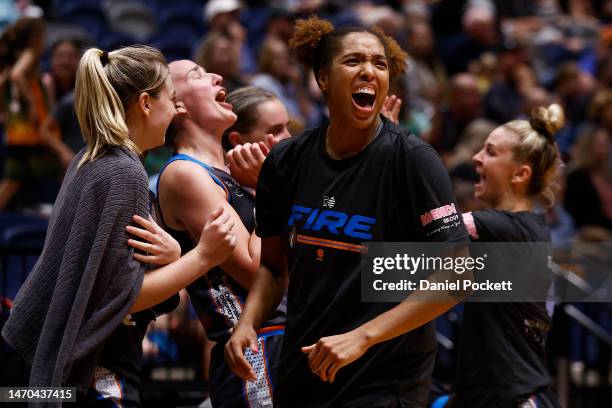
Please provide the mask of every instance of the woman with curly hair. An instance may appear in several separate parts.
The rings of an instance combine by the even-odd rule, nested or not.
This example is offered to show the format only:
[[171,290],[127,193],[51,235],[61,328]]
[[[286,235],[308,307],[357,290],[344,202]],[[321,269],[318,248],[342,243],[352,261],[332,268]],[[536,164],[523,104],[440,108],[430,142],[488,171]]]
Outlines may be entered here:
[[235,374],[245,379],[254,378],[254,371],[244,356],[257,350],[256,330],[280,301],[288,283],[287,321],[278,373],[278,406],[389,407],[426,406],[436,346],[432,320],[452,306],[454,302],[405,301],[399,304],[361,302],[361,254],[364,250],[363,242],[467,241],[467,234],[461,221],[442,228],[443,219],[422,222],[422,215],[434,212],[441,207],[456,208],[448,173],[433,148],[380,115],[391,81],[405,70],[406,55],[395,42],[377,29],[335,28],[327,21],[311,18],[298,22],[291,45],[301,62],[312,68],[319,87],[325,96],[330,115],[329,123],[294,138],[283,140],[271,150],[262,167],[257,188],[256,225],[258,235],[262,237],[261,268],[251,289],[241,318],[226,346],[226,358]]

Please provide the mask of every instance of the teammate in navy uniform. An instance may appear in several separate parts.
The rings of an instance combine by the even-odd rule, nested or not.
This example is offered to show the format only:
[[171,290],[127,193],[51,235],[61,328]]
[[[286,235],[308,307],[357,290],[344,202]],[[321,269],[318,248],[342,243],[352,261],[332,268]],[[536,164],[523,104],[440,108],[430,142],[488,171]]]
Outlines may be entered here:
[[[219,75],[208,73],[200,66],[191,61],[181,60],[170,64],[171,75],[175,84],[178,99],[187,113],[177,117],[173,123],[174,134],[169,139],[177,153],[165,164],[158,181],[159,212],[165,227],[180,243],[184,252],[193,247],[208,214],[220,205],[232,216],[238,246],[224,263],[210,271],[187,288],[192,303],[206,331],[208,338],[218,344],[212,349],[210,369],[210,396],[214,407],[261,407],[272,406],[274,390],[274,370],[280,348],[285,319],[284,306],[276,310],[258,331],[257,350],[249,355],[249,361],[256,367],[257,377],[254,381],[245,382],[231,372],[224,361],[223,348],[241,315],[248,291],[259,268],[261,240],[255,233],[254,197],[229,174],[226,166],[222,141],[223,132],[237,120],[231,104],[225,102],[226,91]],[[262,163],[268,150],[264,143],[254,143],[249,150]]]
[[381,116],[380,112],[389,88],[389,79],[404,72],[406,55],[395,42],[378,31],[348,28],[335,29],[328,22],[313,18],[297,22],[292,46],[302,61],[312,67],[320,88],[325,95],[330,114],[330,123],[275,145],[265,161],[259,177],[256,208],[257,232],[262,238],[262,267],[249,294],[242,317],[226,347],[226,358],[235,373],[245,379],[256,377],[244,354],[256,348],[256,331],[279,302],[288,283],[287,323],[279,368],[277,404],[282,407],[391,407],[424,406],[427,402],[436,344],[432,320],[454,304],[450,302],[361,303],[360,259],[366,241],[468,241],[467,233],[461,221],[447,228],[442,220],[425,216],[442,207],[456,210],[449,177],[433,148]]
[[[560,161],[554,136],[563,124],[563,112],[558,105],[534,109],[530,121],[522,120],[511,121],[497,128],[490,134],[481,151],[473,157],[480,180],[475,186],[475,197],[488,205],[491,209],[466,213],[462,216],[472,240],[483,242],[550,242],[550,233],[543,215],[533,211],[537,204],[549,206],[554,203],[553,181]],[[549,388],[550,380],[546,364],[546,336],[551,324],[544,302],[502,303],[465,303],[464,328],[458,362],[456,407],[559,407],[556,397]],[[545,298],[546,292],[539,295]]]

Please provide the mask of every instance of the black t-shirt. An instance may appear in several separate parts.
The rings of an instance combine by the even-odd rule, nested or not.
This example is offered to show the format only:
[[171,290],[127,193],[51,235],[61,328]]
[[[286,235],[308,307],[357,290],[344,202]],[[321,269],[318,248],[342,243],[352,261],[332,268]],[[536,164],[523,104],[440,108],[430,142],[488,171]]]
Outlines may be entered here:
[[[460,347],[457,371],[457,385],[458,407],[515,407],[518,399],[549,385],[550,381],[545,362],[546,354],[546,337],[551,323],[544,303],[485,303],[465,303],[462,341]],[[466,221],[472,240],[482,242],[550,242],[550,233],[543,216],[532,212],[514,212],[495,210],[471,212],[474,223],[473,227]]]
[[[142,362],[143,362],[142,342],[145,336],[149,323],[164,314],[169,313],[177,307],[180,301],[179,295],[175,294],[166,300],[150,308],[125,316],[122,322],[106,341],[102,349],[100,358],[97,365],[106,368],[111,371],[123,381],[127,382],[129,386],[125,391],[133,393],[127,399],[139,402],[138,390],[140,386]],[[149,209],[151,216],[155,219],[155,208],[150,204]],[[152,192],[149,192],[150,203],[154,202],[155,198]],[[157,267],[150,264],[150,268],[154,269]]]
[[298,137],[284,141],[275,146],[265,161],[259,177],[256,207],[257,234],[262,237],[282,236],[287,239],[289,281],[287,322],[279,371],[279,398],[282,406],[333,406],[372,389],[389,389],[406,399],[422,405],[426,403],[436,344],[432,323],[371,348],[359,359],[339,371],[333,384],[323,382],[308,369],[306,356],[300,351],[300,347],[313,344],[322,337],[348,332],[394,307],[394,303],[362,303],[360,299],[361,289],[360,266],[362,243],[372,241],[467,241],[467,234],[462,224],[447,229],[439,219],[422,225],[421,216],[444,205],[455,205],[449,176],[434,148],[383,118],[382,130],[366,148],[355,156],[342,160],[332,160],[325,151],[326,125],[310,131]]
[[77,153],[86,145],[76,116],[74,105],[74,92],[72,91],[65,95],[59,100],[58,104],[53,113],[53,116],[60,128],[62,140],[74,153]]
[[131,385],[133,389],[138,389],[140,385],[142,363],[143,359],[142,344],[149,323],[154,320],[160,314],[167,313],[175,308],[178,304],[178,298],[173,296],[161,305],[169,306],[162,312],[158,313],[152,308],[136,313],[127,315],[119,326],[105,342],[100,358],[97,365],[108,369],[121,379]]

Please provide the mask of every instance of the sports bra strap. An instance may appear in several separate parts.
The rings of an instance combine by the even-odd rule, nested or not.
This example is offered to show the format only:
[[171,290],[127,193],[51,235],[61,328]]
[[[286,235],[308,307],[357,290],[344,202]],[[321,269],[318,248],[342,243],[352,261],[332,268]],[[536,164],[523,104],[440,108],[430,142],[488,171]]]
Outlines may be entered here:
[[190,161],[195,163],[203,167],[208,173],[215,183],[221,187],[225,192],[226,196],[226,200],[231,204],[231,196],[227,187],[220,178],[213,173],[213,168],[205,163],[191,156],[182,153],[178,153],[173,156],[164,164],[159,173],[159,176],[157,180],[156,190],[159,196],[159,184],[161,179],[161,175],[167,166],[173,162],[180,160]]

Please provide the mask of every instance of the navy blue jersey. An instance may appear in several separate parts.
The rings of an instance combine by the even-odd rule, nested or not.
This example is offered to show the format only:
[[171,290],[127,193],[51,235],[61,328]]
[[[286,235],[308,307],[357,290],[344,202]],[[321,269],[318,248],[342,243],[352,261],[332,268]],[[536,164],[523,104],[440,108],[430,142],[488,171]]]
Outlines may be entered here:
[[[195,309],[199,319],[203,325],[210,340],[223,344],[229,339],[231,329],[239,320],[248,292],[218,266],[217,266],[187,287],[191,302]],[[228,174],[222,170],[210,166],[186,154],[176,154],[166,163],[160,172],[159,182],[162,173],[168,165],[177,160],[187,160],[198,164],[207,170],[214,182],[224,190],[228,201],[240,218],[248,232],[252,233],[255,227],[254,210],[255,202],[254,197]],[[167,226],[163,220],[163,215],[160,209],[160,216],[163,226],[180,244],[183,254],[194,248],[195,244],[187,231],[177,231]],[[281,305],[274,314],[262,327],[284,325],[284,305]]]
[[283,236],[287,243],[289,279],[287,321],[279,370],[279,397],[281,406],[340,406],[374,390],[385,389],[416,405],[426,405],[436,346],[434,329],[432,323],[372,347],[360,358],[339,371],[333,384],[325,383],[308,369],[307,357],[299,348],[313,344],[322,337],[348,332],[394,307],[394,303],[362,303],[360,265],[365,242],[404,241],[467,241],[467,234],[462,223],[449,227],[440,220],[426,216],[441,208],[456,208],[449,176],[434,148],[384,118],[382,129],[374,140],[358,154],[344,160],[333,160],[325,151],[326,125],[281,142],[272,149],[261,170],[257,192],[256,214],[258,235],[262,237]]
[[[254,353],[247,349],[245,356],[254,369],[257,379],[253,381],[243,381],[231,372],[223,357],[223,348],[231,333],[231,329],[238,323],[248,292],[220,268],[216,267],[187,287],[191,301],[206,331],[208,338],[216,342],[211,354],[211,370],[209,386],[211,401],[215,407],[271,407],[274,399],[277,364],[281,341],[284,330],[286,305],[284,301],[257,332],[258,340],[258,352]],[[183,154],[176,154],[166,163],[161,172],[171,163],[177,160],[187,160],[197,163],[207,171],[215,183],[225,191],[228,202],[237,213],[248,232],[252,233],[255,228],[253,196],[243,188],[226,172],[208,165],[190,156]],[[175,231],[164,224],[161,208],[160,217],[165,228],[180,243],[183,253],[192,249],[195,245],[193,240],[186,231]]]

